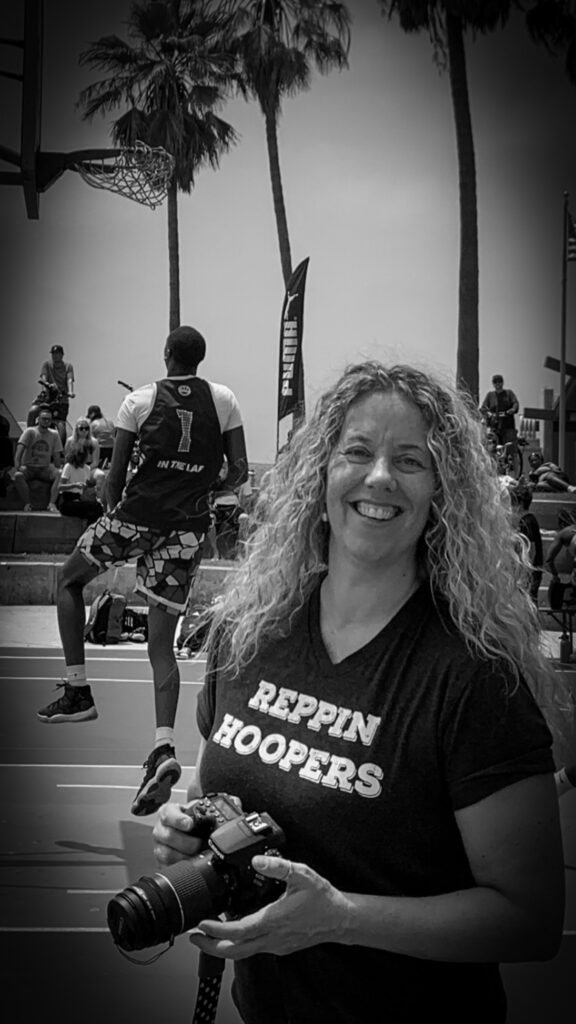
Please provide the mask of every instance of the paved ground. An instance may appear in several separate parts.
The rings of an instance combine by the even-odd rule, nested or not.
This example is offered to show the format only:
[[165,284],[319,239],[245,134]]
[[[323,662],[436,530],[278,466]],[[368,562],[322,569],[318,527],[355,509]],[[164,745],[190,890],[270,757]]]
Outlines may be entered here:
[[[133,819],[128,809],[141,777],[141,764],[152,738],[153,704],[150,672],[144,647],[132,644],[109,648],[88,646],[88,662],[100,715],[96,722],[48,727],[37,721],[34,710],[49,700],[63,669],[54,606],[0,608],[0,819],[3,823],[0,844],[0,956],[3,1004],[16,1007],[9,1014],[10,1024],[103,1024],[159,1024],[191,1024],[197,991],[197,954],[183,936],[154,964],[140,968],[124,959],[114,946],[105,921],[109,898],[142,875],[155,871],[151,839],[152,819]],[[559,955],[550,963],[507,966],[502,970],[510,1002],[509,1024],[568,1024],[572,1021],[574,968],[576,964],[576,790],[561,800],[568,894],[564,941]],[[194,719],[195,699],[204,674],[202,662],[180,662],[183,682],[176,741],[185,772],[173,795],[182,797],[197,754],[198,738]],[[216,1024],[240,1024],[229,993],[232,968],[227,965]],[[553,634],[547,638],[553,654],[559,639]],[[156,950],[133,954],[142,960]]]
[[[64,667],[57,639],[55,608],[0,608],[0,815],[0,974],[3,1005],[10,1007],[9,1024],[102,1024],[105,1020],[113,1024],[192,1024],[197,991],[198,953],[183,936],[155,963],[145,967],[132,965],[114,946],[106,922],[108,900],[130,883],[156,870],[151,837],[153,818],[137,819],[130,815],[130,804],[142,777],[142,762],[152,745],[153,697],[150,671],[144,647],[131,643],[114,648],[89,647],[87,660],[99,711],[97,722],[47,726],[36,720],[35,710],[51,699]],[[185,770],[173,797],[183,799],[199,745],[194,716],[195,700],[204,668],[203,663],[184,661],[177,747]],[[226,968],[216,1024],[241,1024],[230,997],[231,967]],[[133,954],[139,960],[146,959],[164,946]]]

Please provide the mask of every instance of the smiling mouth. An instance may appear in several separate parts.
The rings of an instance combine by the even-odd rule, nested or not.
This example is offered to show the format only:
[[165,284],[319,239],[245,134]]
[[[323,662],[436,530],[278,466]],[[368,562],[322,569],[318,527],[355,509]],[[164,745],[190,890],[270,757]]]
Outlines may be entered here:
[[401,514],[402,509],[397,506],[374,504],[362,501],[352,503],[352,506],[358,514],[364,518],[381,521],[389,521]]

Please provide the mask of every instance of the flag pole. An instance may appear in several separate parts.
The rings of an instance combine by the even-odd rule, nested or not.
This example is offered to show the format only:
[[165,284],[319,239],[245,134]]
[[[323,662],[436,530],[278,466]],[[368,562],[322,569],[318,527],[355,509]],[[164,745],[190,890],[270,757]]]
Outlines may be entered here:
[[558,461],[561,468],[565,469],[565,439],[566,417],[566,396],[565,389],[566,367],[566,320],[567,286],[568,211],[569,193],[564,191],[563,226],[562,259],[562,284],[560,364],[559,403],[559,425],[558,448]]

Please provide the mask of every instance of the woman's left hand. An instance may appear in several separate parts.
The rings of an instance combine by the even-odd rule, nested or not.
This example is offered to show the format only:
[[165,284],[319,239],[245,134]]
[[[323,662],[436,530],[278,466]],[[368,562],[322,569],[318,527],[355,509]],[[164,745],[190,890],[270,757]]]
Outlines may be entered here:
[[285,892],[274,902],[236,921],[204,920],[189,934],[190,941],[205,953],[213,956],[239,960],[261,953],[284,955],[321,943],[343,941],[350,905],[346,896],[308,866],[278,857],[260,855],[253,858],[252,865],[264,877],[287,882]]

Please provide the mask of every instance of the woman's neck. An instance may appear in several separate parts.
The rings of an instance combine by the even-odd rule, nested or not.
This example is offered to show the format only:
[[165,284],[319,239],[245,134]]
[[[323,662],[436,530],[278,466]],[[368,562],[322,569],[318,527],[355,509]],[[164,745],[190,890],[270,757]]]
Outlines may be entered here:
[[333,628],[344,628],[355,625],[381,624],[381,628],[390,620],[415,591],[421,581],[415,564],[394,566],[386,570],[379,569],[371,573],[363,571],[352,572],[349,566],[331,566],[322,586],[321,597],[323,611]]

